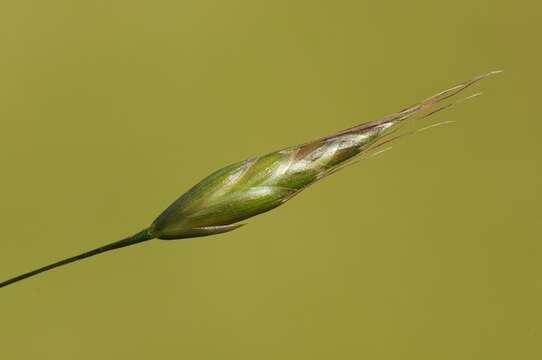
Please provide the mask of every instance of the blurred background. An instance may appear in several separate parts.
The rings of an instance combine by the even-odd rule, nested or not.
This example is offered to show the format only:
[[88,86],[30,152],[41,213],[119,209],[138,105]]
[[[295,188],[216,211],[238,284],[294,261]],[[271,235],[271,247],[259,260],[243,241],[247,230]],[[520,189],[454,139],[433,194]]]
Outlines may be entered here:
[[396,143],[393,150],[329,177],[279,209],[251,220],[248,226],[228,234],[188,241],[166,242],[156,241],[93,258],[0,290],[2,357],[8,359],[463,359],[540,359],[542,328],[541,224],[542,146],[539,139],[542,123],[539,115],[541,6],[533,1],[269,1],[249,0],[129,1],[7,0],[0,5],[0,99],[1,223],[0,280],[129,235],[145,227],[179,195],[210,172],[230,163],[308,140],[391,113],[478,74],[501,69],[506,71],[475,86],[485,95],[435,116],[432,121],[457,121]]

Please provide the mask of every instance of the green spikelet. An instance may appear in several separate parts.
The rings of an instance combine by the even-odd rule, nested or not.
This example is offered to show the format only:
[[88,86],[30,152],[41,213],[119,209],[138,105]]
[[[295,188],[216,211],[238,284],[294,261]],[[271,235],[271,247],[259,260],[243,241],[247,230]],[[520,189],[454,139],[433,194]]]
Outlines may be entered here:
[[311,184],[341,168],[352,160],[396,138],[386,138],[398,124],[421,112],[431,109],[427,116],[452,105],[451,103],[434,108],[435,105],[456,94],[478,81],[493,73],[489,73],[453,87],[408,108],[379,120],[361,124],[315,141],[292,147],[230,165],[213,173],[183,195],[168,208],[155,220],[150,229],[154,236],[161,239],[177,239],[208,235],[231,231],[243,225],[237,222],[268,211],[282,204]]
[[150,227],[132,236],[70,258],[65,259],[10,279],[0,283],[0,288],[63,265],[105,252],[154,239],[181,239],[218,234],[234,230],[242,226],[239,222],[277,207],[320,179],[335,172],[361,156],[371,154],[383,145],[401,136],[394,133],[398,124],[417,115],[428,116],[451,105],[436,105],[455,95],[480,80],[496,72],[492,72],[475,78],[437,94],[413,106],[375,121],[364,123],[314,141],[277,151],[227,166],[213,173],[185,193],[170,206],[154,221]]

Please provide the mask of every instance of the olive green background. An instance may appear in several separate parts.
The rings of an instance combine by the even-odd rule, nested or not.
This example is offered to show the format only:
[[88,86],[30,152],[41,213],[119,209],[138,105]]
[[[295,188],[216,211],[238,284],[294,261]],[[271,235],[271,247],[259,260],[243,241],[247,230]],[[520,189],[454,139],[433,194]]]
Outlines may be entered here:
[[534,359],[542,358],[541,171],[540,64],[541,5],[533,1],[252,1],[128,1],[6,0],[0,4],[1,243],[0,280],[123,237],[144,228],[181,193],[210,172],[229,163],[308,140],[392,112],[478,74],[503,68],[506,72],[476,85],[485,95],[436,116],[433,121],[457,120],[455,124],[424,132],[397,143],[393,150],[327,178],[279,209],[256,218],[247,227],[225,235],[185,241],[155,241],[77,263],[0,290],[0,357],[7,359]]

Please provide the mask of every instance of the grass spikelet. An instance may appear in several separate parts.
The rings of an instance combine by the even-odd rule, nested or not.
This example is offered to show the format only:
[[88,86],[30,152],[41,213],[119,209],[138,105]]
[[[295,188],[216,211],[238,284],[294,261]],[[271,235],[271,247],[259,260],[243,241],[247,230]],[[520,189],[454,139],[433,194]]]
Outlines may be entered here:
[[408,120],[416,121],[427,118],[462,101],[480,95],[478,93],[455,102],[445,102],[474,84],[498,72],[490,72],[443,91],[407,108],[377,120],[359,124],[349,128],[313,141],[276,151],[229,165],[212,173],[185,193],[174,202],[147,228],[130,237],[57,262],[20,275],[0,283],[0,288],[55,268],[102,253],[154,239],[173,240],[212,235],[231,231],[243,226],[242,221],[280,206],[309,186],[362,158],[374,156],[388,150],[384,146],[402,137],[420,132],[449,122],[436,123],[410,131],[401,133],[402,125]]

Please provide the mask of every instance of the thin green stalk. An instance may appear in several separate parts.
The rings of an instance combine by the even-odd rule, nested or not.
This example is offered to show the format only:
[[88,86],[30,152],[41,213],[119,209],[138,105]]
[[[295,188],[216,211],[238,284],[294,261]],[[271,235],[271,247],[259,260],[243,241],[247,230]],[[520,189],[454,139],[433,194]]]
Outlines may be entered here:
[[0,283],[0,288],[17,282],[64,265],[90,257],[109,251],[140,243],[152,239],[152,237],[149,232],[149,228],[142,231],[132,236],[106,245],[60,261],[51,264],[34,270],[17,276]]

